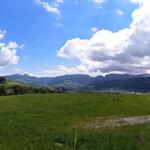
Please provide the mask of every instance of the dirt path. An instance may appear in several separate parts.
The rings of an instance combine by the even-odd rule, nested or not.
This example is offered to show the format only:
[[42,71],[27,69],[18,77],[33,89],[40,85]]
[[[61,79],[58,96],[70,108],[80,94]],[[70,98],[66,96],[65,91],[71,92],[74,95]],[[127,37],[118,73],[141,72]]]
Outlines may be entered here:
[[132,125],[139,124],[150,123],[150,115],[146,115],[148,116],[141,116],[131,117],[119,118],[103,119],[104,120],[100,119],[96,119],[96,121],[91,121],[83,123],[82,123],[76,127],[83,128],[107,128],[107,127],[110,128],[123,127],[121,126]]

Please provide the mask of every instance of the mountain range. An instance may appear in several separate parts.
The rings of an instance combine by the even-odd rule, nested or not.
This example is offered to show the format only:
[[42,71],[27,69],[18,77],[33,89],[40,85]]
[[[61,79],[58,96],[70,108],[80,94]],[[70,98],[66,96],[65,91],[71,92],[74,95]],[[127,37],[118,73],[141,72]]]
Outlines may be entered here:
[[28,83],[34,85],[46,86],[51,87],[62,87],[66,89],[68,91],[119,91],[138,92],[149,92],[150,90],[150,75],[148,74],[135,75],[123,74],[111,74],[104,76],[90,77],[92,76],[87,75],[83,75],[79,74],[75,75],[69,75],[54,77],[38,77],[30,76],[27,74],[22,75],[18,74],[14,74],[16,75],[11,75],[5,76],[7,80],[21,81],[22,82]]

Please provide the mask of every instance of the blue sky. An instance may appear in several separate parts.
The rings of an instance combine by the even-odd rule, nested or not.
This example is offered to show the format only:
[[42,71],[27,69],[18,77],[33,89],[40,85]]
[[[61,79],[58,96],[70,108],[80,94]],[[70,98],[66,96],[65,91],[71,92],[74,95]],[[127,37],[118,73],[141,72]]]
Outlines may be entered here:
[[60,14],[46,10],[43,5],[35,0],[19,0],[15,1],[5,0],[0,0],[0,31],[6,31],[4,38],[0,40],[1,43],[10,43],[8,42],[13,41],[20,45],[24,45],[23,48],[16,48],[18,53],[14,54],[20,58],[16,63],[10,63],[7,65],[1,65],[0,70],[2,74],[29,73],[38,75],[45,70],[48,70],[52,68],[57,68],[58,66],[62,66],[70,68],[74,68],[82,63],[82,60],[77,58],[69,59],[64,58],[66,57],[60,57],[60,53],[58,56],[58,51],[64,46],[67,41],[77,38],[82,39],[89,39],[93,36],[94,32],[100,31],[104,29],[113,32],[118,32],[118,31],[128,27],[132,22],[133,19],[131,15],[138,7],[138,3],[132,3],[128,0],[108,0],[105,2],[99,4],[92,0],[65,0],[62,2],[56,4],[56,2],[52,0],[41,0],[39,1],[49,5],[57,8],[60,12]]

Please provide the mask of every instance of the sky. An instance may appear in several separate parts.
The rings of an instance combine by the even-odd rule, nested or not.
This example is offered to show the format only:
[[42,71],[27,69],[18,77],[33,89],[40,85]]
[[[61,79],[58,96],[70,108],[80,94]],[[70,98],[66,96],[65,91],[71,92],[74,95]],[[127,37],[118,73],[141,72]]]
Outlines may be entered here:
[[46,77],[59,76],[69,74],[88,74],[92,76],[103,75],[114,73],[122,73],[135,74],[150,73],[150,0],[16,0],[0,0],[0,75],[13,74],[28,74],[36,76],[48,76]]

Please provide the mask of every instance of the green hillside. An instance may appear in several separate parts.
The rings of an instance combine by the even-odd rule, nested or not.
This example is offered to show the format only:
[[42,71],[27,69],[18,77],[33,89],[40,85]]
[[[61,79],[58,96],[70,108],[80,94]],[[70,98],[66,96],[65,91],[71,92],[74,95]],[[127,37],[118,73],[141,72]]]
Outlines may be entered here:
[[8,81],[4,81],[6,82],[4,83],[6,87],[9,87],[16,86],[16,85],[28,87],[32,85],[27,84],[22,82],[16,81],[6,80]]
[[0,85],[0,94],[1,96],[6,95],[15,95],[24,94],[39,93],[49,93],[58,92],[55,90],[54,92],[54,90],[47,87],[41,86],[35,86],[25,83],[17,81],[6,80],[6,81],[1,82]]
[[[18,150],[22,149],[27,150],[71,150],[75,149],[82,150],[136,150],[140,149],[145,150],[150,149],[150,124],[146,123],[114,127],[114,128],[106,126],[94,126],[97,124],[101,124],[109,119],[113,120],[114,119],[126,117],[143,116],[150,114],[150,95],[122,95],[93,93],[55,94],[35,94],[31,95],[9,96],[0,96],[0,150]],[[74,149],[74,144],[76,129],[77,131],[77,143]]]

